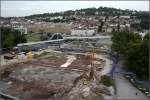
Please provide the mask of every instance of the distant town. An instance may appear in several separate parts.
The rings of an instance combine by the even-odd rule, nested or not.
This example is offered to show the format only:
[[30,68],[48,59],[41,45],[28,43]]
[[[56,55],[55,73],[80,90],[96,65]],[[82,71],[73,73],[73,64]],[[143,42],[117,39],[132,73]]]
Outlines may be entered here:
[[27,16],[23,17],[14,17],[4,18],[0,18],[1,22],[1,26],[5,27],[9,27],[20,30],[23,34],[34,33],[47,33],[51,34],[56,33],[60,33],[67,36],[67,35],[78,36],[85,36],[104,35],[111,35],[112,32],[117,31],[128,31],[132,32],[137,33],[145,32],[146,28],[148,31],[148,26],[144,26],[143,24],[148,24],[143,22],[145,22],[145,20],[148,20],[148,17],[144,17],[149,12],[139,11],[141,12],[128,10],[123,10],[112,8],[101,7],[99,8],[92,8],[82,9],[74,11],[69,11],[53,13],[48,13],[36,15]]

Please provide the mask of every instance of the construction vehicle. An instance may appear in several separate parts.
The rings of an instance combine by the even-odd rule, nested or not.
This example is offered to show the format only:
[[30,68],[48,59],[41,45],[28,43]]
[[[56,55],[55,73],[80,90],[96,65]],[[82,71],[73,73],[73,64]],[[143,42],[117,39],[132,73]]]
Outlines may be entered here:
[[32,52],[28,52],[27,55],[28,60],[30,60],[34,57],[33,56]]

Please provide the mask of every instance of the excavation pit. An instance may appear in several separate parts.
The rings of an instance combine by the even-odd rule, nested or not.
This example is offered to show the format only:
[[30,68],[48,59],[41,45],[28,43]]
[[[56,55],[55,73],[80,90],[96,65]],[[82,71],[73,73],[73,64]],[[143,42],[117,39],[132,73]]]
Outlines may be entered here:
[[90,63],[91,63],[89,59],[86,59],[86,57],[82,55],[72,55],[70,56],[75,56],[76,58],[71,64],[66,67],[60,67],[65,63],[66,63],[68,55],[52,53],[45,53],[41,55],[36,57],[31,61],[25,63],[13,64],[15,65],[10,65],[9,68],[5,69],[5,72],[10,72],[5,74],[2,80],[8,87],[2,90],[2,92],[13,96],[21,99],[22,100],[59,100],[58,98],[61,98],[60,100],[62,100],[62,98],[60,97],[65,97],[72,89],[76,84],[77,80],[82,76],[84,72],[85,72],[90,69],[89,68]]
[[[12,72],[8,75],[7,80],[11,81],[12,83],[10,87],[3,91],[5,93],[12,94],[10,95],[16,96],[22,99],[26,99],[33,100],[40,96],[44,98],[54,97],[57,96],[61,96],[70,91],[73,86],[74,86],[74,82],[76,79],[77,78],[81,76],[82,74],[81,72],[73,71],[69,71],[64,69],[60,70],[59,68],[47,67],[39,66],[31,64],[20,64],[12,70]],[[24,96],[27,95],[29,96]],[[29,98],[30,97],[32,98]]]

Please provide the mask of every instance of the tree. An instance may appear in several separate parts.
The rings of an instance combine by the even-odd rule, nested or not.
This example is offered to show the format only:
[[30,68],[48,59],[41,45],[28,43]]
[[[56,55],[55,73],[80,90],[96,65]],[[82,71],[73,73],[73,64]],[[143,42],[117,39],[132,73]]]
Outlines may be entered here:
[[125,52],[131,47],[129,45],[133,43],[131,42],[136,42],[141,41],[141,39],[140,35],[132,33],[126,32],[113,32],[112,35],[112,42],[113,42],[112,46],[112,50],[116,51],[117,53],[121,55],[125,55]]
[[7,36],[4,41],[4,45],[3,43],[4,47],[7,47],[5,48],[10,47],[11,47],[16,43],[12,42],[14,41],[14,36],[13,38],[12,34],[11,34],[7,35]]
[[144,40],[138,43],[136,43],[132,44],[129,50],[128,51],[127,53],[126,51],[125,62],[126,68],[133,71],[133,72],[137,74],[137,76],[144,79],[148,79],[149,75],[149,69],[148,71],[149,67],[149,44],[148,40],[145,40],[144,38]]
[[149,13],[147,12],[141,12],[143,13],[138,13],[137,15],[138,19],[142,19],[141,20],[140,26],[143,28],[141,29],[149,29]]
[[131,71],[135,73],[139,77],[143,79],[148,80],[149,72],[149,42],[149,34],[146,34],[144,38],[143,37],[143,41],[140,35],[134,33],[122,32],[114,32],[112,36],[112,40],[113,44],[112,45],[112,50],[118,53],[123,58],[125,63],[124,64],[126,69]]
[[13,29],[6,27],[0,27],[1,33],[1,40],[2,48],[10,48],[17,45],[19,43],[23,43],[27,42],[24,34],[20,34],[22,33],[18,30]]

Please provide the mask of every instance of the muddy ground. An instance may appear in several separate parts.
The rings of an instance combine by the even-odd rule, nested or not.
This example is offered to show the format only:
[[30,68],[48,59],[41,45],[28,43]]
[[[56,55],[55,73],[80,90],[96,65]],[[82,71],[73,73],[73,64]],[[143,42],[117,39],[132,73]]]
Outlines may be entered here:
[[[81,94],[84,94],[82,91],[84,92],[84,88],[87,88],[82,83],[83,74],[89,71],[90,69],[90,65],[91,63],[89,59],[88,59],[84,56],[79,55],[75,55],[77,59],[68,66],[69,67],[64,68],[60,67],[61,65],[65,63],[67,59],[66,56],[62,55],[55,55],[47,54],[47,53],[37,57],[31,61],[24,63],[15,64],[11,65],[1,72],[1,81],[8,85],[9,86],[5,89],[0,92],[2,92],[8,94],[21,99],[22,100],[73,100],[78,100],[75,98],[79,97],[79,100],[86,100],[83,95],[83,99]],[[99,69],[105,64],[103,60],[98,60],[96,61],[101,63],[97,65],[97,69],[101,70]],[[93,100],[92,97],[98,98],[102,98],[102,96],[98,96],[95,94],[91,93],[88,95],[91,95],[89,100]],[[98,100],[100,99],[96,99],[94,100]],[[78,92],[80,91],[81,93]],[[76,96],[74,95],[77,94]]]

